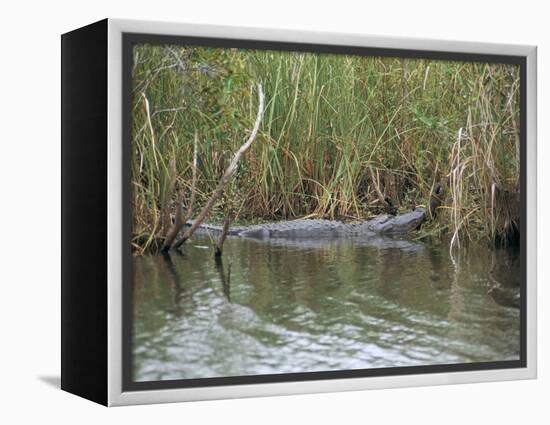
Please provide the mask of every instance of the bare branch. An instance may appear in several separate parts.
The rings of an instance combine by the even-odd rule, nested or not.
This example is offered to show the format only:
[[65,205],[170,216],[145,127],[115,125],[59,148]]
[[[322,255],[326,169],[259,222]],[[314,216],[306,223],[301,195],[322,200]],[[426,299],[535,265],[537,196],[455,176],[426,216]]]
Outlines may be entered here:
[[206,203],[196,219],[191,226],[186,231],[180,240],[177,241],[174,246],[177,248],[181,246],[194,232],[206,218],[213,206],[223,192],[224,188],[231,179],[236,171],[239,161],[244,153],[249,149],[257,134],[262,120],[264,109],[264,95],[262,85],[258,83],[258,89],[259,103],[257,117],[252,131],[249,137],[246,141],[235,154],[230,164],[222,177],[213,193]]
[[226,239],[228,232],[231,219],[229,215],[224,219],[223,225],[222,232],[217,242],[215,249],[215,256],[217,257],[221,257],[222,255],[223,249],[223,245]]

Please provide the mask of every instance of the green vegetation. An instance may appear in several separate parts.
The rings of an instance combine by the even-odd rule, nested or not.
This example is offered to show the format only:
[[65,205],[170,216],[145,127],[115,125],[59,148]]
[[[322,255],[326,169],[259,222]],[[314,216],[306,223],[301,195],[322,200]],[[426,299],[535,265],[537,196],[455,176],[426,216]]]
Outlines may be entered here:
[[220,218],[228,205],[237,212],[239,221],[292,219],[303,216],[358,220],[386,211],[380,195],[390,198],[400,211],[428,204],[435,187],[442,186],[442,201],[433,220],[423,228],[421,236],[448,234],[456,244],[468,239],[505,240],[516,235],[519,224],[519,67],[512,65],[248,50],[195,47],[138,45],[134,49],[132,114],[134,245],[138,253],[157,246],[167,232],[177,190],[189,201],[195,132],[198,137],[196,204],[199,208],[211,195],[234,153],[249,134],[257,115],[257,82],[263,83],[267,105],[259,133],[224,197],[216,206],[212,220]]

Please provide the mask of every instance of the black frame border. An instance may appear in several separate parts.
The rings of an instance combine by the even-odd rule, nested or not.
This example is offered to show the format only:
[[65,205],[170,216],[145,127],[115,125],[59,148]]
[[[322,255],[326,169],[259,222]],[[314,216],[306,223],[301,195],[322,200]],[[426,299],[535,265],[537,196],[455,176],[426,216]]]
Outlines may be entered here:
[[107,202],[108,178],[107,174],[108,130],[108,20],[105,19],[61,35],[61,236],[61,389],[104,405],[108,404],[108,301]]
[[[527,368],[527,197],[526,191],[527,173],[527,56],[467,53],[455,52],[334,45],[226,38],[165,35],[141,33],[122,33],[122,207],[122,243],[123,247],[122,258],[123,287],[122,298],[122,391],[138,391],[275,383],[406,375]],[[430,365],[346,370],[201,378],[155,381],[132,381],[132,300],[133,296],[131,240],[131,130],[132,78],[133,46],[140,43],[159,45],[174,44],[206,47],[251,49],[387,57],[508,64],[520,65],[520,254],[520,272],[522,277],[520,291],[520,360]]]

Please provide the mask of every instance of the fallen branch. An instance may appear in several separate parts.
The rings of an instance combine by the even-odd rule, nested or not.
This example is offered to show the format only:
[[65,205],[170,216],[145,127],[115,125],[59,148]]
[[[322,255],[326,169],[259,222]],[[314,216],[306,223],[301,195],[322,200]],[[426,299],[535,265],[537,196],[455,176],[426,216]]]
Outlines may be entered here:
[[257,117],[252,132],[247,140],[239,149],[235,154],[231,162],[218,184],[216,188],[191,226],[185,232],[181,238],[173,246],[177,249],[190,238],[194,232],[203,222],[216,202],[223,192],[225,187],[237,170],[238,163],[243,154],[249,149],[257,134],[262,120],[264,109],[264,95],[262,85],[258,83],[258,89],[259,103]]
[[226,207],[226,212],[225,217],[222,228],[222,232],[218,239],[215,249],[215,259],[221,259],[223,251],[223,246],[229,231],[229,227],[232,221],[239,217],[241,211],[245,203],[246,198],[242,200],[242,201],[240,206],[236,212],[230,207]]

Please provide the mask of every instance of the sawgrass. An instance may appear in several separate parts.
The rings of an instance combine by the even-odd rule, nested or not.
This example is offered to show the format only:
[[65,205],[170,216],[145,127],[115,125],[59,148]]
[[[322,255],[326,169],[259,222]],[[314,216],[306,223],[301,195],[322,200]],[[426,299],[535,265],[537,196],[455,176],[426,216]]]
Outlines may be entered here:
[[376,175],[380,190],[397,202],[401,211],[428,203],[435,183],[445,184],[445,199],[435,219],[423,228],[426,235],[449,234],[455,247],[468,239],[507,240],[519,227],[516,197],[519,187],[519,67],[511,65],[462,62],[193,47],[137,45],[134,49],[132,120],[132,174],[134,246],[141,253],[166,231],[166,221],[173,209],[174,191],[183,190],[190,195],[191,167],[195,131],[199,138],[196,203],[199,208],[209,197],[232,157],[254,124],[257,105],[256,82],[262,82],[266,96],[266,109],[258,137],[239,165],[239,169],[223,201],[213,211],[220,218],[227,203],[237,205],[240,221],[274,220],[307,217],[362,219],[384,211],[369,169]]

